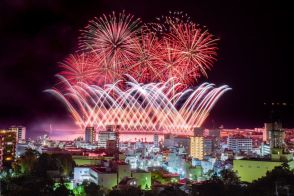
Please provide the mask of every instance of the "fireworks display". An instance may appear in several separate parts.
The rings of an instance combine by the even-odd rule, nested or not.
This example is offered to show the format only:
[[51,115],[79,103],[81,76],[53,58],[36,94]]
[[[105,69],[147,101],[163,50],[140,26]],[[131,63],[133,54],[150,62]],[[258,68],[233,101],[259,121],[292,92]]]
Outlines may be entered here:
[[[217,39],[206,30],[191,21],[187,14],[180,12],[170,12],[170,15],[158,18],[156,22],[145,24],[140,20],[131,15],[124,12],[118,14],[114,13],[107,15],[103,15],[90,21],[82,31],[79,41],[80,51],[87,56],[91,56],[96,60],[91,60],[92,65],[89,65],[96,75],[96,79],[106,84],[123,78],[124,74],[132,75],[138,82],[163,82],[167,80],[171,77],[175,77],[176,81],[184,84],[188,87],[195,84],[196,80],[203,75],[207,77],[207,72],[216,60],[217,50],[216,43]],[[88,75],[88,69],[73,68],[81,66],[76,65],[76,61],[71,61],[72,66],[66,61],[67,66],[72,68],[60,73],[70,81],[74,80],[80,82],[81,76]],[[75,80],[73,76],[77,77]]]
[[140,19],[134,19],[133,15],[128,15],[124,13],[117,14],[113,13],[109,15],[104,15],[99,18],[95,18],[89,22],[89,24],[82,31],[82,35],[80,39],[80,46],[82,51],[91,53],[96,55],[103,63],[107,68],[113,72],[117,72],[114,74],[117,76],[125,73],[134,62],[134,60],[137,56],[136,51],[137,46],[138,48],[138,38],[137,33],[140,29]]
[[90,21],[82,31],[79,41],[80,49],[77,54],[70,55],[61,65],[62,71],[57,75],[61,80],[62,86],[47,90],[63,101],[68,108],[76,122],[83,129],[87,126],[93,126],[102,131],[108,125],[120,125],[121,131],[128,130],[147,130],[153,132],[182,132],[186,134],[191,133],[192,128],[201,126],[215,103],[223,93],[230,89],[227,85],[216,88],[211,84],[205,83],[196,88],[188,88],[196,83],[201,76],[207,76],[207,70],[211,69],[217,54],[216,38],[205,29],[194,23],[188,15],[181,12],[172,12],[167,16],[160,17],[154,23],[145,23],[131,15],[124,12],[118,14],[114,13],[107,15],[103,15]]
[[[102,88],[95,85],[90,85],[80,82],[75,85],[71,85],[64,77],[58,76],[67,86],[66,91],[62,92],[56,89],[47,90],[61,99],[68,108],[77,123],[83,128],[87,126],[92,126],[98,130],[104,130],[106,125],[119,125],[121,132],[128,131],[146,131],[152,133],[172,133],[185,134],[190,135],[194,127],[200,127],[214,105],[223,93],[230,89],[226,84],[215,89],[214,84],[204,83],[194,90],[190,89],[173,94],[173,90],[180,84],[178,83],[174,84],[171,79],[163,83],[151,83],[145,84],[139,83],[129,75],[126,83],[127,89],[121,89],[118,84],[124,81],[118,81],[115,83],[106,85]],[[176,105],[181,105],[179,110]]]

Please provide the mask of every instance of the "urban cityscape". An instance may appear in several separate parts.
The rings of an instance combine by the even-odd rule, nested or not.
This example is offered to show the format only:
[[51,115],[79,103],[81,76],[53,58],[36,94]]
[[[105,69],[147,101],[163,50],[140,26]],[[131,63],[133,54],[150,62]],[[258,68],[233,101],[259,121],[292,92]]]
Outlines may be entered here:
[[[8,41],[14,34],[22,52],[11,54],[9,47],[0,60],[1,71],[0,80],[12,77],[17,83],[1,84],[0,111],[0,195],[58,195],[84,196],[89,195],[110,196],[121,195],[153,196],[262,195],[294,195],[294,115],[289,68],[282,71],[275,70],[290,66],[291,35],[287,26],[281,33],[273,26],[285,16],[284,23],[290,22],[288,15],[291,11],[286,5],[270,2],[244,5],[240,2],[232,4],[241,13],[229,12],[217,19],[219,9],[232,10],[227,4],[216,4],[208,11],[209,4],[194,2],[186,2],[155,3],[126,1],[125,3],[113,1],[105,2],[61,2],[8,1],[0,5],[1,28],[0,45],[15,48],[16,41]],[[228,36],[225,26],[229,17],[235,14],[237,18],[231,19],[230,28],[238,30],[232,32],[254,40],[259,36],[273,43],[261,47],[262,41],[252,46]],[[251,69],[237,77],[238,64],[234,65],[236,73],[220,66],[240,61],[248,63],[256,61]],[[251,20],[262,26],[270,25],[272,32],[261,36],[260,29],[251,29],[244,33],[240,19],[249,24]],[[240,47],[243,52],[253,47],[251,56],[245,53],[242,59],[233,55],[238,49],[231,45]],[[39,63],[50,59],[49,68]],[[278,59],[286,65],[276,68]],[[263,76],[254,78],[254,73],[264,72]],[[285,57],[280,60],[280,52],[275,50],[283,50]],[[9,25],[18,20],[16,30]],[[253,16],[247,17],[248,6]],[[48,52],[47,47],[52,47],[54,52]],[[257,64],[269,63],[260,68]],[[9,67],[14,66],[13,76]],[[267,85],[260,90],[261,83]],[[265,26],[263,31],[269,31]],[[281,34],[286,36],[277,38]]]

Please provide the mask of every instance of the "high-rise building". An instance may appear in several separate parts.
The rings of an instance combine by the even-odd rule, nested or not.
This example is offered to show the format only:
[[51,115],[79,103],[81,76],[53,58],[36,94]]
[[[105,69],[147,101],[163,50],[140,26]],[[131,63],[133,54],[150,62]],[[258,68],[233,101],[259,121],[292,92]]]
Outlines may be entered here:
[[85,132],[85,139],[86,143],[88,143],[92,144],[96,142],[96,132],[94,127],[86,127]]
[[24,141],[26,138],[26,127],[22,126],[14,126],[14,125],[9,128],[10,131],[14,131],[16,132],[17,142]]
[[3,157],[4,143],[4,136],[2,135],[0,135],[0,171],[2,169],[3,165]]
[[98,147],[101,148],[107,148],[107,141],[111,140],[115,141],[115,142],[118,148],[119,143],[118,128],[120,127],[116,126],[112,126],[110,125],[106,127],[106,131],[100,131],[98,135]]
[[282,124],[277,122],[273,122],[275,123],[264,123],[263,138],[263,142],[270,143],[270,131],[273,130],[281,130],[282,128]]
[[189,153],[191,157],[196,158],[200,160],[203,160],[204,156],[204,137],[202,136],[193,136],[191,137],[190,138],[190,144]]
[[159,147],[159,138],[158,134],[154,134],[154,147]]
[[234,152],[236,153],[243,152],[248,152],[252,151],[252,139],[241,135],[236,135],[234,136],[229,136],[227,139],[228,148]]
[[217,146],[216,145],[216,137],[208,136],[204,138],[204,155],[209,155],[213,154]]
[[194,127],[193,134],[194,134],[191,138],[190,136],[189,149],[189,153],[191,157],[196,158],[200,160],[203,160],[204,156],[204,129],[200,127],[196,127],[195,129]]
[[208,136],[217,137],[215,138],[220,138],[220,129],[209,129],[208,132]]
[[270,147],[273,148],[278,148],[282,149],[284,146],[285,133],[283,129],[272,129],[270,132]]
[[0,162],[0,168],[5,167],[11,167],[12,162],[15,160],[16,141],[17,135],[15,131],[7,130],[0,130],[0,157],[1,155]]
[[200,127],[195,127],[197,128],[194,128],[193,132],[194,136],[204,136],[204,129]]

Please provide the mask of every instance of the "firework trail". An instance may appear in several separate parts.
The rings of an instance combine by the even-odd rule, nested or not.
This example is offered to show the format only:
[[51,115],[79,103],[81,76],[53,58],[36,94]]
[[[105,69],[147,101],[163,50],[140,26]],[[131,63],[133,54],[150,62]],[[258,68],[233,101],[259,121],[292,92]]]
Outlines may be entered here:
[[[128,75],[127,88],[123,89],[118,86],[121,81],[100,87],[95,85],[90,85],[80,82],[75,85],[71,85],[63,76],[58,77],[68,86],[64,92],[57,89],[46,90],[60,99],[67,107],[78,125],[83,129],[88,126],[92,126],[98,130],[104,130],[107,125],[120,125],[120,132],[129,131],[148,131],[151,133],[157,132],[164,133],[174,133],[188,135],[192,133],[193,128],[201,126],[212,108],[217,101],[226,91],[231,89],[226,85],[215,88],[213,84],[204,83],[195,89],[189,89],[181,91],[176,94],[171,93],[180,84],[176,83],[172,83],[172,79],[162,83],[158,83],[140,84],[132,77]],[[180,105],[180,108],[176,108],[176,105]]]

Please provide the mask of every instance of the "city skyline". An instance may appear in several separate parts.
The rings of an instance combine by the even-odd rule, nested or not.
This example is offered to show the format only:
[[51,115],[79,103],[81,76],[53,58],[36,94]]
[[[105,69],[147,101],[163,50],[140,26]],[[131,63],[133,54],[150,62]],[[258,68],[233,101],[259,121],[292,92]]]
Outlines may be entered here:
[[[290,48],[291,42],[290,31],[287,26],[290,21],[290,9],[285,5],[269,2],[268,4],[256,3],[251,7],[250,1],[245,6],[241,3],[221,4],[216,3],[211,5],[202,3],[192,3],[188,2],[180,4],[173,2],[163,8],[157,8],[148,13],[153,7],[146,2],[136,3],[127,3],[101,2],[94,6],[93,2],[83,6],[73,3],[71,8],[67,8],[66,3],[53,2],[47,5],[39,3],[6,3],[1,9],[6,6],[14,11],[6,12],[1,10],[4,21],[1,25],[1,37],[8,37],[0,40],[7,49],[2,54],[0,60],[2,69],[1,74],[1,90],[7,93],[1,94],[0,105],[1,109],[0,120],[1,126],[16,124],[23,124],[29,127],[43,121],[49,122],[70,121],[69,115],[64,106],[51,96],[45,93],[44,90],[51,87],[56,81],[53,75],[60,71],[58,65],[66,56],[77,48],[76,40],[79,35],[79,31],[87,22],[91,18],[101,13],[124,10],[150,22],[154,17],[167,14],[169,10],[182,10],[190,15],[199,24],[207,26],[209,31],[220,39],[217,61],[212,69],[208,74],[208,78],[201,78],[201,82],[212,82],[219,85],[228,84],[233,90],[228,93],[219,102],[213,110],[205,125],[210,126],[216,126],[223,125],[227,127],[260,127],[264,121],[268,119],[269,111],[264,104],[278,103],[283,106],[285,102],[291,110],[291,97],[290,62]],[[284,117],[285,125],[292,126],[293,115],[289,110]],[[282,28],[276,28],[276,21],[286,23]],[[247,9],[251,10],[251,15],[246,15]],[[234,18],[229,17],[234,14],[238,15]],[[261,16],[259,9],[264,9]],[[35,18],[42,18],[41,22]],[[286,40],[280,43],[280,39]],[[283,50],[276,50],[283,47]]]

